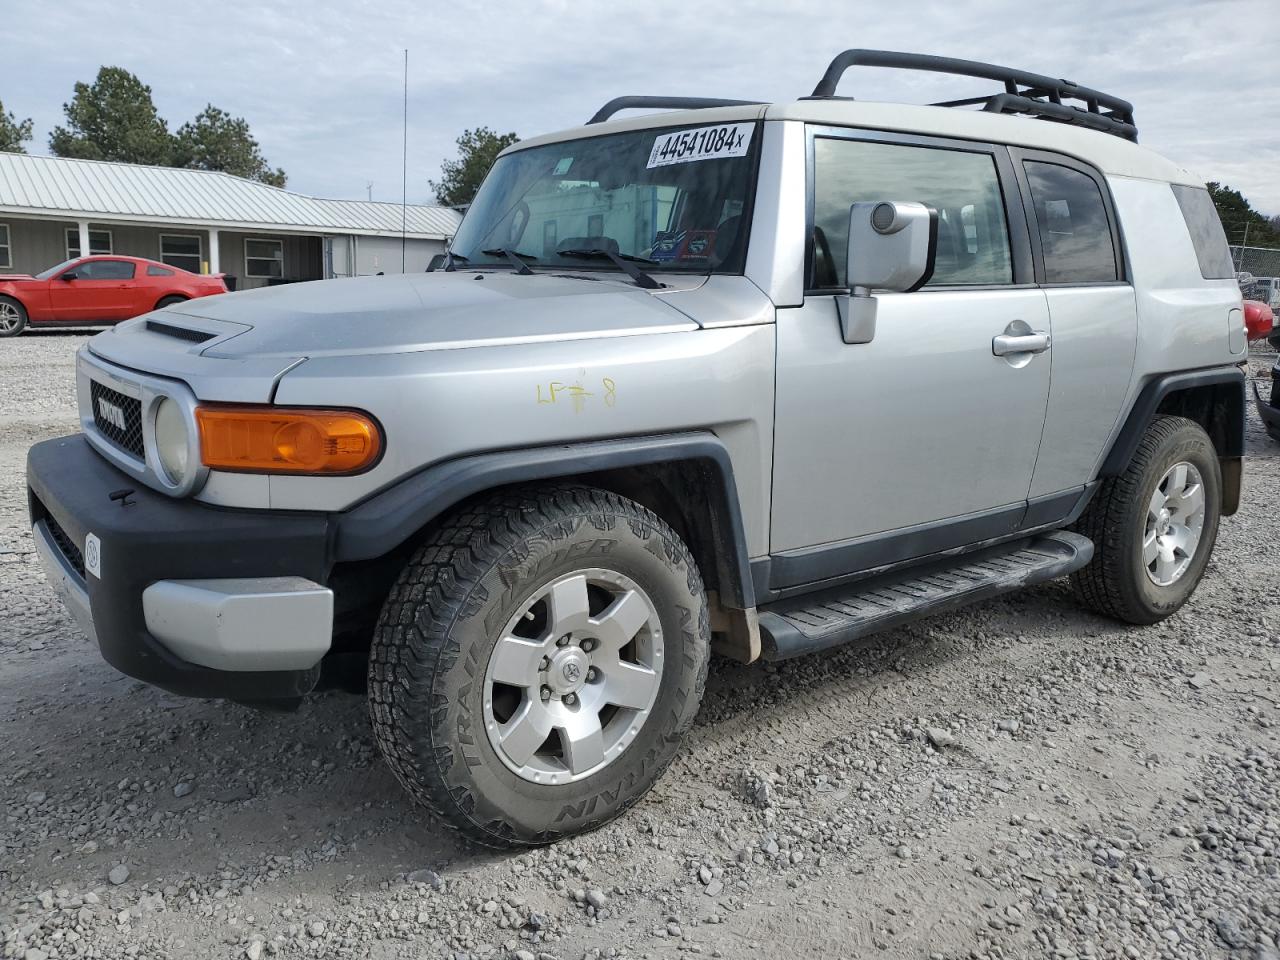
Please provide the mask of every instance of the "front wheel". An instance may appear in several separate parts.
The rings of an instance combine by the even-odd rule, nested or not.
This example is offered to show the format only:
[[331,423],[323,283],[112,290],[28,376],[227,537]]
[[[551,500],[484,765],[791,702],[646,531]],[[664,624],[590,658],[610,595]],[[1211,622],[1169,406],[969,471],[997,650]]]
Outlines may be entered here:
[[1173,614],[1189,599],[1203,575],[1216,540],[1221,508],[1221,469],[1216,450],[1202,427],[1187,418],[1160,415],[1152,422],[1122,475],[1105,479],[1076,528],[1095,542],[1095,555],[1091,563],[1071,577],[1076,595],[1091,608],[1131,624],[1153,624]]
[[593,828],[620,814],[644,795],[672,760],[698,709],[707,673],[709,642],[708,610],[699,572],[684,543],[661,519],[631,500],[595,488],[561,487],[502,494],[478,502],[438,528],[412,558],[385,602],[370,656],[370,700],[375,735],[389,766],[412,796],[466,836],[488,846],[532,846]]
[[0,337],[11,337],[19,334],[26,328],[28,321],[27,311],[19,301],[8,297],[0,297]]

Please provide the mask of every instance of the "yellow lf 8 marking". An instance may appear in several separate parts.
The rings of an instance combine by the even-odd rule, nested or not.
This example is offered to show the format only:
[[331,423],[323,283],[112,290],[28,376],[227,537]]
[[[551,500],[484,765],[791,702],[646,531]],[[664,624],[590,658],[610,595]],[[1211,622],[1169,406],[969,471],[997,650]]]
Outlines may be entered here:
[[553,380],[544,385],[540,383],[536,385],[536,400],[539,405],[554,405],[562,402],[566,398],[572,403],[575,413],[581,413],[585,408],[589,399],[598,396],[607,407],[613,407],[617,400],[615,381],[608,377],[600,379],[600,393],[594,392],[586,387],[581,379],[571,384]]

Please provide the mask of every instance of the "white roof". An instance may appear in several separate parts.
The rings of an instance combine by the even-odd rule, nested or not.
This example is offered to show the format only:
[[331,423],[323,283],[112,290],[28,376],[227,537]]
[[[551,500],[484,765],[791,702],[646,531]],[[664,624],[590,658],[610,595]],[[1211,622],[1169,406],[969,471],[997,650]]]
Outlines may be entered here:
[[682,125],[695,126],[758,119],[873,129],[997,143],[1055,151],[1090,162],[1105,174],[1203,186],[1203,181],[1188,170],[1150,150],[1115,135],[1071,125],[1014,115],[983,112],[979,110],[865,101],[837,98],[680,111],[626,117],[531,138],[507,148],[510,152],[541,144],[618,132]]
[[[296,232],[400,236],[402,221],[400,204],[315,198],[219,172],[5,153],[0,153],[0,213],[35,214],[104,221],[179,223],[215,227]],[[407,205],[406,235],[419,239],[446,239],[453,236],[462,217],[457,211],[441,206]]]

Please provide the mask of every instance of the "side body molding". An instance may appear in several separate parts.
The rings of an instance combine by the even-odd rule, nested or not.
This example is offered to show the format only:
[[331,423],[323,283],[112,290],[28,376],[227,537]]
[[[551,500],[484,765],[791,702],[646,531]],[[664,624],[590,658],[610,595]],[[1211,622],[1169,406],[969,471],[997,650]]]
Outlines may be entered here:
[[706,510],[715,551],[721,603],[739,609],[749,609],[756,604],[738,495],[731,460],[723,443],[713,433],[700,431],[484,453],[438,463],[404,479],[334,518],[333,560],[339,562],[374,559],[401,545],[423,526],[469,496],[507,485],[562,478],[582,478],[588,482],[591,474],[660,464],[691,463],[704,475],[710,495]]

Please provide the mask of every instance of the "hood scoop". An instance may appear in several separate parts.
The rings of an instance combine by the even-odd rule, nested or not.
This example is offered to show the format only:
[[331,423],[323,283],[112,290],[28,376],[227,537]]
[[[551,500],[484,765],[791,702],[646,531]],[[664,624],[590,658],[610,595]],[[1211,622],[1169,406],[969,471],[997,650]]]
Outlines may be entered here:
[[183,327],[159,320],[149,319],[146,322],[146,329],[151,332],[185,341],[192,343],[203,343],[214,338],[217,335],[211,332]]

